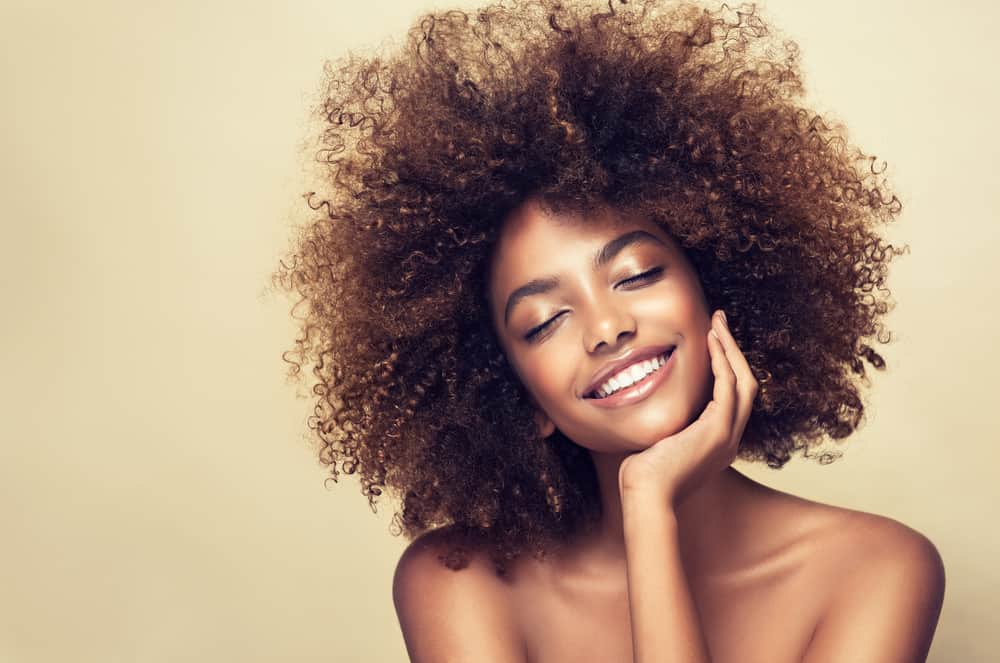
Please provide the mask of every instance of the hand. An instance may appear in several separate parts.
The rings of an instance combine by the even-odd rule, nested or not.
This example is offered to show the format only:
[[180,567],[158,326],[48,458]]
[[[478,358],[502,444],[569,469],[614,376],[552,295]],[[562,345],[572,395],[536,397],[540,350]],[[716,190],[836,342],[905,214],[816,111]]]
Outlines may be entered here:
[[758,389],[758,384],[746,360],[729,331],[719,311],[712,316],[712,327],[708,334],[708,345],[714,379],[713,396],[697,420],[679,432],[662,439],[643,451],[627,456],[619,467],[619,487],[622,495],[635,491],[652,491],[658,499],[667,500],[674,508],[692,491],[713,473],[721,472],[735,460],[740,441]]

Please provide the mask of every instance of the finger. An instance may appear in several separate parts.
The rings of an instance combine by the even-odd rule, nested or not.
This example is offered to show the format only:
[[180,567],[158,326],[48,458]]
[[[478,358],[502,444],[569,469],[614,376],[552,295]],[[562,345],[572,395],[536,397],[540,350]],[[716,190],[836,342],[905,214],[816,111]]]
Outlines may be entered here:
[[736,342],[724,320],[718,315],[717,320],[713,320],[713,327],[717,331],[721,345],[736,377],[736,387],[738,404],[734,426],[739,437],[741,436],[755,399],[758,388],[757,381],[743,353]]
[[723,392],[726,388],[724,377],[720,378],[720,373],[724,376],[725,353],[717,335],[713,334],[710,329],[707,336],[707,346],[709,351],[710,365],[713,376],[713,392],[712,397],[706,405],[698,419],[699,420],[708,420],[709,424],[721,414],[718,410],[723,409],[726,398]]
[[713,322],[718,321],[718,324],[713,325],[717,330],[721,344],[736,375],[738,384],[741,382],[746,386],[756,381],[751,370],[750,366],[723,318],[720,315],[713,317]]
[[708,335],[708,342],[714,379],[712,399],[718,411],[716,415],[720,420],[720,428],[723,428],[728,437],[731,432],[737,403],[736,378],[727,358],[720,338],[714,330],[709,330]]

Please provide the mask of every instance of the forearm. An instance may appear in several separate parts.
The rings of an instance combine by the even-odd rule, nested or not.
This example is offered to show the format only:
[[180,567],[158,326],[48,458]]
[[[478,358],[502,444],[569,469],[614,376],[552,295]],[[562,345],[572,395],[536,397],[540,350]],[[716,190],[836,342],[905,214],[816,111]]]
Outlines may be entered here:
[[710,663],[706,640],[682,564],[677,521],[673,511],[650,495],[626,492],[622,497],[623,521],[626,551],[627,573],[634,663]]

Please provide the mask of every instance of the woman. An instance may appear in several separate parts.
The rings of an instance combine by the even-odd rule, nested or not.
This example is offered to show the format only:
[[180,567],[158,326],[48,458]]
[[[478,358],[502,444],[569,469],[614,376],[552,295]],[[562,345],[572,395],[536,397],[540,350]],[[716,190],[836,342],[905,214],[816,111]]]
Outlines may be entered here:
[[394,601],[412,661],[917,661],[926,658],[943,597],[944,571],[937,550],[925,536],[891,519],[805,500],[758,484],[728,466],[737,457],[779,468],[797,451],[827,463],[838,455],[820,444],[848,437],[862,421],[866,362],[881,370],[885,361],[865,340],[890,341],[879,319],[890,309],[884,284],[889,261],[903,251],[883,242],[875,230],[901,210],[868,156],[848,144],[844,131],[802,107],[795,44],[774,45],[754,8],[711,12],[690,4],[612,1],[603,6],[527,0],[422,16],[403,49],[390,58],[350,59],[331,69],[323,111],[330,191],[320,204],[328,213],[304,230],[279,277],[307,303],[292,369],[313,362],[320,457],[333,472],[359,473],[372,506],[385,488],[402,502],[395,522],[412,541],[395,569]]

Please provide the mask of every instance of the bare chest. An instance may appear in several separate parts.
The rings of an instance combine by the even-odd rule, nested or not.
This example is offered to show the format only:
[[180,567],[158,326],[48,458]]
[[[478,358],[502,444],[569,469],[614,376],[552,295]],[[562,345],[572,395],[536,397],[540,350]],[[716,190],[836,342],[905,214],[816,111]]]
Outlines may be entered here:
[[[800,562],[788,558],[772,560],[738,576],[689,581],[709,645],[714,663],[789,663],[800,660],[821,614],[828,581]],[[633,659],[627,590],[623,583],[613,582],[603,586],[553,588],[528,585],[518,590],[516,603],[524,634],[530,663],[631,663]]]

